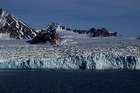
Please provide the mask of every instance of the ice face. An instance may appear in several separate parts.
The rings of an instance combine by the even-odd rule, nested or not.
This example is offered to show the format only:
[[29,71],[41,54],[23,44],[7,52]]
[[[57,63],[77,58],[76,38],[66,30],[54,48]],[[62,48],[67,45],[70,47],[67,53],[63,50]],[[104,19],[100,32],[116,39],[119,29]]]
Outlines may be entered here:
[[12,41],[13,43],[6,47],[4,45],[6,45],[5,41],[3,45],[1,45],[0,46],[0,68],[3,69],[70,69],[89,69],[93,70],[96,69],[100,70],[111,69],[140,69],[140,57],[139,55],[140,47],[136,46],[131,46],[119,48],[92,48],[88,49],[82,48],[78,46],[63,45],[57,47],[47,46],[47,44],[39,45],[29,45],[25,43],[20,43],[23,41],[19,41],[15,40],[16,41],[14,42],[18,44],[12,44],[15,43]]

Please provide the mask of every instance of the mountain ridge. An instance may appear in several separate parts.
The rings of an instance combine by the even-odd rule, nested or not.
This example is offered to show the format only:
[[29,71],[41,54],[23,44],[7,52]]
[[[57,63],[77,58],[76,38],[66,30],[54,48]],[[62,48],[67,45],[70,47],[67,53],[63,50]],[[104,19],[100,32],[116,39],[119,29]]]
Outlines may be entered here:
[[30,39],[34,37],[35,35],[36,37],[36,31],[32,28],[30,27],[22,21],[17,18],[13,15],[9,13],[1,8],[0,11],[0,34],[3,35],[7,34],[7,37],[11,38],[20,39]]

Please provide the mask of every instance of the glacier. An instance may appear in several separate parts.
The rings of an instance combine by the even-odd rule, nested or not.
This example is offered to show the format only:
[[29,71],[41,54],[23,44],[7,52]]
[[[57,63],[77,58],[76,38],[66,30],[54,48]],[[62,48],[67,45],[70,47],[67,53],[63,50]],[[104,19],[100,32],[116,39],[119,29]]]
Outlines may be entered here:
[[4,47],[5,46],[0,46],[0,69],[66,69],[70,70],[72,69],[76,70],[80,69],[85,70],[85,69],[96,70],[116,69],[140,69],[140,47],[136,46],[132,46],[120,48],[94,48],[88,49],[82,48],[84,49],[77,47],[79,46],[71,46],[63,45],[65,46],[50,47],[52,46],[47,47],[44,45],[21,45],[15,46],[17,45],[10,45],[12,46]]
[[80,70],[78,69],[87,70],[98,70],[119,69],[132,69],[130,70],[140,69],[140,40],[126,38],[110,37],[103,37],[91,38],[84,34],[80,34],[69,31],[61,30],[62,31],[57,31],[58,35],[62,38],[57,43],[57,45],[52,45],[48,43],[42,44],[30,44],[25,41],[29,41],[27,40],[0,40],[0,69],[56,69],[75,70]]

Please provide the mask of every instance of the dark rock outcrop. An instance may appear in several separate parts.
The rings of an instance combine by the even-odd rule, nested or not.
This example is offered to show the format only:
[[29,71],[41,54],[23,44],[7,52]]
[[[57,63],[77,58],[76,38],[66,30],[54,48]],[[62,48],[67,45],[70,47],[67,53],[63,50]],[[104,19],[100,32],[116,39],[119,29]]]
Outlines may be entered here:
[[104,28],[100,29],[91,28],[88,32],[88,34],[89,34],[93,37],[101,37],[99,36],[103,37],[116,36],[117,36],[117,32],[110,32]]
[[100,29],[92,28],[89,30],[76,30],[78,29],[72,30],[75,32],[81,34],[87,34],[92,37],[104,37],[115,36],[116,37],[117,36],[117,32],[110,32],[105,28]]
[[56,25],[52,23],[52,24],[49,25],[46,30],[40,30],[42,31],[38,33],[36,37],[35,37],[30,41],[28,41],[29,43],[34,44],[40,43],[44,43],[48,42],[52,44],[56,44],[58,39],[59,39],[57,34],[56,31]]
[[22,21],[18,19],[14,16],[8,13],[2,9],[0,9],[0,34],[5,34],[9,35],[9,38],[22,39],[31,39],[36,36],[36,34],[35,30],[30,27]]
[[87,34],[88,32],[88,30],[79,30],[75,29],[72,31],[80,34]]

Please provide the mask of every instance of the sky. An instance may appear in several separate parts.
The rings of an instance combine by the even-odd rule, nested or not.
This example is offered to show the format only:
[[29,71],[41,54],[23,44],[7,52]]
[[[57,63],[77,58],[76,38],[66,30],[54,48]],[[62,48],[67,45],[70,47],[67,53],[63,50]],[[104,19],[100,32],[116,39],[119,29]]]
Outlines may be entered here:
[[24,20],[27,24],[36,29],[38,29],[44,27],[49,23],[54,22],[74,28],[86,29],[90,29],[91,27],[100,28],[104,27],[113,32],[117,32],[122,36],[140,36],[140,0],[0,0],[0,8],[2,8],[16,16],[18,18]]

